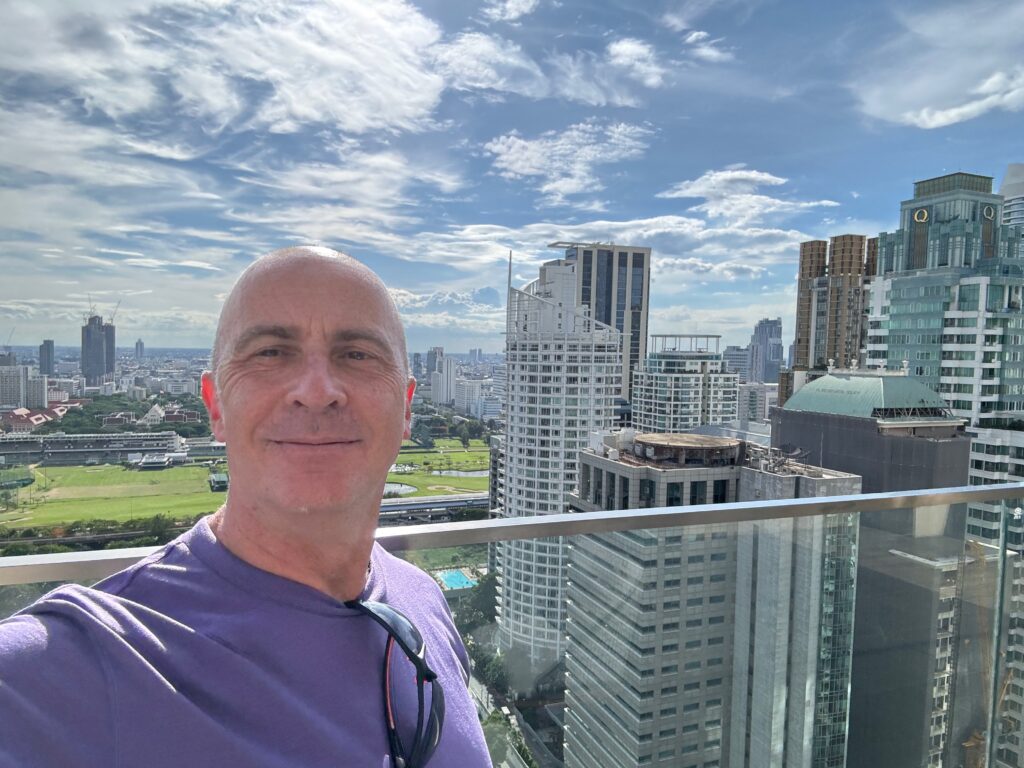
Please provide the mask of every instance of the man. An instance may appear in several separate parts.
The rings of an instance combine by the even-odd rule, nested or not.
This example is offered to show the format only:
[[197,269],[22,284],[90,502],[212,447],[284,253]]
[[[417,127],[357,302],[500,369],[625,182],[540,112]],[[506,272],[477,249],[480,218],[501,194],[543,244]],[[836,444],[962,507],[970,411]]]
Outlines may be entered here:
[[467,657],[439,589],[427,575],[381,550],[373,541],[386,475],[410,426],[414,380],[409,377],[402,325],[386,288],[371,271],[341,253],[306,247],[274,252],[247,268],[225,301],[202,391],[215,436],[227,444],[231,489],[225,506],[153,556],[91,588],[61,587],[0,626],[0,767],[234,766],[400,768],[490,766],[479,722],[466,688]]

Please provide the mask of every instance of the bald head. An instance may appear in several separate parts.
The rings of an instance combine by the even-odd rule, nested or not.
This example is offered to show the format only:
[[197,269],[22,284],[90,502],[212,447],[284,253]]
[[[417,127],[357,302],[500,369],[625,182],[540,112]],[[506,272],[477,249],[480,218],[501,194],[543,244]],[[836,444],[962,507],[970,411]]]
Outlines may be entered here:
[[339,288],[332,300],[343,303],[356,293],[364,300],[371,299],[380,311],[377,315],[382,332],[396,341],[396,356],[403,370],[407,370],[408,362],[404,332],[396,305],[385,285],[372,270],[346,254],[325,247],[299,246],[273,251],[257,259],[244,270],[226,298],[219,318],[211,356],[211,368],[216,381],[222,363],[229,357],[244,330],[242,320],[253,302],[275,304],[295,291],[277,291],[278,287],[309,286],[310,301],[316,301],[315,294],[329,285]]

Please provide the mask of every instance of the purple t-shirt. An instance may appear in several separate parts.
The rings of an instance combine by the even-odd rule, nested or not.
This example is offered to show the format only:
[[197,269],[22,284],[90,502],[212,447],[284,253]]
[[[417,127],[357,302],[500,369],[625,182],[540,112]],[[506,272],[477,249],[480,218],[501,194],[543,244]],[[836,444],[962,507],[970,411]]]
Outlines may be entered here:
[[[329,767],[391,768],[384,718],[382,667],[387,634],[377,623],[322,592],[256,568],[237,558],[218,542],[205,519],[162,550],[91,588],[63,586],[0,625],[0,768],[124,768],[178,766],[297,768]],[[466,689],[468,659],[440,590],[426,574],[374,545],[370,577],[362,597],[396,606],[417,626],[426,643],[426,658],[444,688],[446,714],[441,740],[429,766],[468,768],[491,765],[474,705]],[[392,657],[392,681],[400,733],[409,751],[418,714],[414,668],[396,645]]]

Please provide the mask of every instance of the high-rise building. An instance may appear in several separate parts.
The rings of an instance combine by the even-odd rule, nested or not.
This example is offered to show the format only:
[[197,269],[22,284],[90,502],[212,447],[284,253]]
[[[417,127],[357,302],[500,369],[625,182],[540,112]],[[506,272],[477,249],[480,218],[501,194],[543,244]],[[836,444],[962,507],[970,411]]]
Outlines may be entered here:
[[1008,168],[1000,187],[1000,194],[1004,199],[1002,218],[1002,224],[1009,225],[1024,226],[1024,163],[1011,163]]
[[[992,192],[993,178],[965,173],[956,173],[915,183],[913,198],[901,202],[900,229],[879,235],[878,274],[872,286],[867,349],[869,364],[894,370],[902,367],[942,396],[954,415],[966,420],[971,439],[970,484],[1014,482],[1024,476],[1024,433],[1019,428],[1024,407],[1024,315],[1021,311],[1024,288],[1024,238],[1021,227],[1002,224],[1003,198]],[[971,504],[967,510],[967,536],[982,548],[1000,542],[1017,551],[1024,550],[1023,523],[1008,513],[1022,500],[1012,500],[1004,504]],[[1001,698],[1000,718],[1024,709],[1024,637],[1011,631],[1007,639],[1007,678],[1015,681]],[[995,766],[1024,765],[1024,748],[1008,741],[995,751]],[[1011,602],[1023,599],[1022,578],[1015,574]]]
[[422,354],[419,352],[414,352],[412,356],[412,375],[417,378],[420,378],[423,374],[423,363]]
[[830,365],[846,368],[858,361],[864,329],[864,317],[867,310],[865,284],[869,281],[877,259],[877,239],[853,234],[834,236],[829,242],[818,240],[801,243],[797,297],[796,330],[793,367],[800,369],[823,369]]
[[466,415],[473,415],[479,411],[483,382],[478,379],[469,380],[460,378],[456,380],[454,391],[454,411]]
[[623,335],[623,357],[619,396],[630,403],[631,373],[646,356],[651,256],[651,248],[599,243],[555,242],[550,247],[564,250],[563,261],[577,263],[574,304],[579,308],[586,307],[591,318],[615,329]]
[[88,318],[86,324],[82,326],[81,363],[82,373],[86,380],[88,386],[94,386],[102,382],[105,376],[114,372],[115,356],[115,326],[110,323],[104,323],[101,317],[93,315]]
[[[954,702],[950,696],[935,696],[932,691],[945,688],[954,670],[953,653],[959,651],[965,668],[975,669],[980,659],[967,660],[966,653],[986,642],[964,643],[959,558],[963,551],[964,513],[930,507],[861,514],[848,757],[848,766],[899,765],[930,766],[960,764],[949,752],[958,744],[953,727]],[[919,381],[900,372],[835,371],[804,386],[773,414],[772,445],[808,464],[861,475],[863,492],[870,493],[966,485],[971,444],[961,419],[953,417],[942,398]],[[975,614],[978,606],[968,607],[968,614]]]
[[39,348],[39,370],[40,374],[51,376],[55,374],[54,361],[55,363],[54,350],[54,340],[44,340]]
[[723,359],[729,372],[733,372],[737,374],[739,383],[747,383],[749,375],[749,368],[750,352],[749,347],[743,347],[732,345],[728,345],[723,353]]
[[[578,537],[570,553],[568,642],[566,656],[565,764],[568,768],[707,765],[734,766],[843,766],[845,755],[857,538],[855,513],[814,518],[623,532]],[[860,488],[857,476],[797,464],[740,440],[696,435],[639,435],[626,431],[595,435],[580,456],[579,487],[570,497],[570,508],[584,512],[856,493]]]
[[[521,290],[509,287],[506,342],[506,430],[498,461],[505,475],[495,480],[496,516],[512,517],[564,513],[566,494],[575,488],[578,456],[592,431],[611,428],[622,383],[622,335],[615,328],[594,319],[586,307],[575,304],[578,283],[576,270],[583,267],[573,258],[543,264],[539,277]],[[493,555],[501,587],[497,611],[499,646],[520,652],[536,672],[557,661],[565,646],[565,541],[560,538],[510,541],[496,546]]]
[[648,356],[633,372],[632,424],[638,432],[679,433],[706,424],[720,424],[737,419],[737,374],[726,371],[722,356],[718,351],[720,336],[696,335],[651,335]]
[[742,424],[755,423],[762,423],[768,419],[770,411],[778,402],[779,384],[775,383],[747,383],[739,385],[737,397],[737,418]]
[[16,354],[12,351],[5,352],[0,352],[0,367],[8,367],[15,366],[17,363]]
[[444,347],[433,347],[427,352],[426,363],[426,374],[428,377],[435,372],[440,371],[440,362],[444,357]]
[[783,355],[782,332],[782,323],[781,318],[770,319],[765,317],[755,325],[749,346],[749,363],[748,382],[762,382],[777,383]]
[[29,370],[28,366],[13,365],[11,366],[0,366],[0,409],[14,409],[26,407],[25,400],[29,376]]
[[459,369],[458,362],[454,357],[447,356],[441,359],[438,381],[440,385],[438,390],[435,390],[433,397],[435,403],[450,405],[454,402],[457,378]]
[[135,358],[137,361],[145,358],[145,347],[143,342],[141,338],[136,341],[135,346]]
[[[772,412],[771,445],[805,463],[856,474],[862,477],[862,490],[866,493],[947,487],[967,484],[970,441],[964,430],[965,420],[952,415],[945,401],[921,382],[903,373],[856,370],[835,370],[803,386],[783,405]],[[886,518],[895,519],[898,515],[885,513]]]

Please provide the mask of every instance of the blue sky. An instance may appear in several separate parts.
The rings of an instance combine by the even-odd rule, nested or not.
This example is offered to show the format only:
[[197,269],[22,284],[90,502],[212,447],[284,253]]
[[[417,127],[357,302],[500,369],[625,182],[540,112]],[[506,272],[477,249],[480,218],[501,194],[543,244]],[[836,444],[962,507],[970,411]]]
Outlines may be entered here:
[[121,300],[117,321],[121,346],[141,336],[149,346],[207,346],[223,296],[240,269],[262,251],[310,241],[341,248],[372,265],[391,286],[406,321],[411,348],[502,349],[507,254],[512,249],[516,284],[532,279],[554,240],[612,241],[653,247],[651,332],[723,334],[723,343],[745,343],[757,318],[782,315],[786,344],[792,338],[797,245],[805,239],[891,230],[914,181],[958,170],[995,176],[997,189],[1008,163],[1024,161],[1024,4],[988,2],[835,3],[743,0],[662,0],[587,2],[568,0],[257,2],[97,0],[86,7],[52,0],[11,0],[0,33],[0,338],[16,328],[13,344],[36,344],[44,337],[73,345],[90,301],[106,314]]

